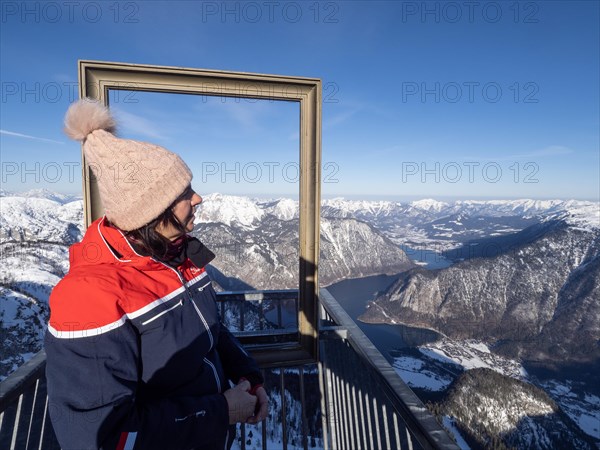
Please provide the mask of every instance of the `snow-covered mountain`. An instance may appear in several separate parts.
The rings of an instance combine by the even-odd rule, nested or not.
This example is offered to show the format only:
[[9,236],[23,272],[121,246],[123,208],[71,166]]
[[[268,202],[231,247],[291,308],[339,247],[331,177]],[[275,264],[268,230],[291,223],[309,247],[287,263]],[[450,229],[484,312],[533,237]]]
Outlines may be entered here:
[[[250,229],[247,223],[232,221],[230,225],[220,222],[203,223],[197,226],[194,232],[217,256],[211,265],[217,269],[216,280],[226,290],[253,289],[285,289],[298,287],[298,235],[299,219],[283,220],[273,215],[264,214],[261,220],[255,219]],[[328,219],[322,218],[321,225],[320,268],[319,273],[321,286],[328,285],[346,278],[354,278],[381,273],[398,273],[414,266],[402,249],[397,246],[369,224],[353,219]]]
[[440,252],[457,247],[474,239],[507,235],[520,231],[529,226],[551,218],[562,218],[581,228],[600,227],[600,204],[596,202],[571,200],[490,200],[486,201],[464,200],[445,203],[430,199],[406,203],[386,201],[367,201],[333,199],[322,201],[322,215],[328,217],[352,217],[369,223],[386,234],[394,243],[416,247],[434,249]]
[[414,326],[432,328],[454,338],[475,338],[496,344],[494,349],[508,355],[530,360],[565,361],[590,361],[600,357],[600,349],[597,344],[600,339],[600,228],[582,228],[561,220],[550,220],[522,232],[524,242],[493,256],[473,258],[436,271],[417,269],[405,273],[361,316],[361,320],[372,322],[395,322]]
[[450,420],[457,425],[463,435],[467,437],[467,442],[475,447],[492,448],[541,449],[572,448],[592,450],[596,447],[594,441],[582,432],[577,426],[544,391],[530,384],[503,375],[487,368],[477,368],[465,372],[454,382],[444,400],[433,408],[437,414]]
[[[219,194],[211,194],[204,197],[203,201],[196,214],[197,224],[193,233],[216,253],[217,257],[212,264],[217,270],[216,277],[220,285],[229,290],[242,289],[271,289],[294,288],[298,287],[298,255],[299,203],[287,198],[266,200]],[[327,285],[345,278],[365,276],[380,273],[397,273],[413,266],[406,254],[380,231],[369,224],[348,216],[339,217],[321,218],[320,285]]]
[[369,216],[374,218],[379,217],[393,217],[400,219],[399,215],[409,216],[421,221],[431,218],[436,219],[460,213],[472,216],[487,216],[491,217],[512,216],[527,217],[544,216],[590,208],[590,219],[598,224],[600,217],[598,202],[571,200],[533,200],[529,199],[509,200],[459,200],[451,202],[442,202],[431,199],[425,199],[406,203],[389,201],[346,200],[341,198],[323,200],[322,207],[324,215],[335,211],[339,214]]
[[[68,247],[81,239],[83,230],[83,205],[81,200],[66,202],[67,198],[47,192],[40,192],[41,198],[33,197],[34,193],[28,192],[29,197],[11,196],[0,197],[0,251],[2,262],[0,273],[0,380],[13,371],[40,350],[49,312],[48,301],[51,290],[68,271]],[[61,203],[49,198],[61,198]]]
[[77,200],[81,200],[83,196],[76,194],[67,194],[51,191],[47,189],[33,189],[17,193],[0,189],[0,198],[5,197],[15,197],[28,198],[45,199],[54,201],[61,204],[64,204],[76,201]]
[[71,244],[78,241],[81,236],[81,228],[83,224],[83,203],[80,199],[72,202],[62,203],[46,198],[24,197],[11,196],[9,197],[0,197],[0,243],[15,241],[46,241],[67,244]]
[[[482,201],[466,200],[447,203],[429,199],[406,203],[389,201],[346,200],[341,198],[322,200],[321,216],[325,218],[350,218],[365,222],[382,232],[395,243],[412,245],[431,244],[431,248],[453,248],[473,239],[512,234],[534,224],[551,219],[563,219],[582,228],[600,227],[600,204],[596,202],[571,200],[494,200]],[[299,201],[283,198],[266,200],[211,193],[205,197],[197,215],[200,223],[224,223],[230,226],[234,223],[251,229],[269,217],[274,216],[283,221],[299,218]]]
[[[414,348],[399,349],[393,352],[393,367],[405,382],[419,393],[425,393],[436,398],[436,403],[429,403],[430,409],[437,414],[445,426],[455,437],[459,444],[463,439],[463,434],[472,435],[477,430],[468,430],[468,425],[455,417],[443,416],[439,404],[449,397],[449,390],[458,379],[467,371],[483,368],[493,370],[502,376],[514,379],[538,387],[547,393],[558,406],[554,410],[560,409],[589,437],[600,445],[600,397],[594,393],[596,387],[586,379],[585,373],[580,381],[569,380],[558,372],[553,373],[563,379],[546,378],[542,379],[535,374],[535,367],[529,366],[532,372],[528,371],[520,361],[501,356],[491,350],[488,344],[475,340],[454,340],[446,337]],[[495,409],[487,409],[483,420],[506,424],[507,416],[503,410],[510,407],[505,404]],[[509,397],[519,395],[519,384],[500,379],[505,388],[511,390]],[[521,420],[530,413],[521,409]],[[480,396],[477,391],[470,391],[470,395],[474,397]],[[587,366],[589,371],[595,371],[594,366]],[[470,448],[466,442],[460,448]],[[501,435],[495,435],[494,439],[501,440]],[[486,402],[479,398],[471,401]],[[494,402],[503,402],[500,397]],[[529,444],[523,448],[532,448]],[[573,428],[570,422],[568,428]],[[489,393],[483,392],[484,397]],[[474,446],[480,447],[481,443]]]

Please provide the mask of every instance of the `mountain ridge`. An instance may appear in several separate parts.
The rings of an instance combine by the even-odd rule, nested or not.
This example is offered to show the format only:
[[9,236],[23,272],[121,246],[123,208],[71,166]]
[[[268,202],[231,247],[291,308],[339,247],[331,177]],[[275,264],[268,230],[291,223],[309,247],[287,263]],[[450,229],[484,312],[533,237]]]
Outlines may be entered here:
[[[398,323],[417,327],[426,326],[454,338],[475,338],[494,343],[495,350],[512,357],[537,360],[557,360],[589,361],[600,357],[600,349],[597,344],[600,337],[600,263],[600,230],[582,230],[563,221],[554,221],[534,226],[540,233],[533,233],[535,238],[490,257],[474,257],[439,270],[413,269],[403,274],[385,293],[373,301],[378,308],[370,307],[358,319],[372,323],[389,322],[390,318]],[[568,330],[564,329],[565,324],[570,324]]]

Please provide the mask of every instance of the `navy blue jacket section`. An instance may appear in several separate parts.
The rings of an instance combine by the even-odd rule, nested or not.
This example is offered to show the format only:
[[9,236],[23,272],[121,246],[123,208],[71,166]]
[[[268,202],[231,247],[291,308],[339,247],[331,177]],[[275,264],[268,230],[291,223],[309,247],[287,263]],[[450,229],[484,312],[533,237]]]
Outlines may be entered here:
[[[228,404],[222,393],[242,377],[261,378],[257,365],[220,321],[216,301],[216,295],[206,271],[197,267],[188,258],[177,270],[138,254],[129,254],[94,266],[93,272],[71,260],[71,271],[57,286],[51,297],[51,317],[45,343],[50,417],[62,449],[155,449],[160,450],[225,448],[227,441],[231,441],[231,428],[228,423]],[[89,308],[97,308],[102,319],[92,326],[65,317],[77,317],[80,307],[82,316],[89,317]],[[82,242],[96,242],[98,232],[90,232]],[[172,289],[165,295],[165,279]],[[119,313],[110,320],[113,309]]]

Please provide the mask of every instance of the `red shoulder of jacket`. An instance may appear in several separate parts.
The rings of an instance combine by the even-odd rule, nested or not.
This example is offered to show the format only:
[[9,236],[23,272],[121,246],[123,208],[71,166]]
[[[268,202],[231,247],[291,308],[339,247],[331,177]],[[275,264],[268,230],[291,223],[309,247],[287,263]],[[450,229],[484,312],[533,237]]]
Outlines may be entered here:
[[57,337],[81,337],[92,336],[110,331],[123,325],[127,319],[134,318],[152,309],[184,289],[176,274],[169,269],[158,267],[154,270],[142,271],[133,266],[113,265],[79,267],[72,271],[55,286],[49,300],[51,313],[49,323],[49,331]]
[[83,337],[96,335],[118,327],[123,324],[126,314],[120,305],[118,292],[115,288],[114,279],[108,276],[103,276],[97,273],[98,271],[90,267],[88,274],[79,276],[78,271],[69,272],[52,290],[49,300],[51,313],[48,328],[51,333],[57,337],[67,337],[63,334],[68,333],[70,337]]
[[[131,247],[120,230],[105,225],[103,217],[91,224],[81,242],[72,246],[70,250],[71,266],[69,273],[56,285],[50,296],[50,305],[51,313],[48,330],[56,337],[85,337],[104,333],[123,325],[127,319],[136,317],[152,309],[184,289],[182,282],[176,270],[151,258],[137,254]],[[188,284],[192,284],[205,274],[204,268],[198,268],[188,259],[180,268],[181,273]]]
[[[146,313],[186,290],[175,270],[156,262],[152,265],[145,265],[141,268],[133,264],[104,264],[93,266],[80,266],[69,272],[54,288],[49,299],[51,313],[49,323],[49,331],[57,337],[81,337],[92,336],[110,331],[123,325],[127,319],[132,319]],[[187,286],[193,285],[206,276],[205,270],[197,268],[188,261],[181,267]]]

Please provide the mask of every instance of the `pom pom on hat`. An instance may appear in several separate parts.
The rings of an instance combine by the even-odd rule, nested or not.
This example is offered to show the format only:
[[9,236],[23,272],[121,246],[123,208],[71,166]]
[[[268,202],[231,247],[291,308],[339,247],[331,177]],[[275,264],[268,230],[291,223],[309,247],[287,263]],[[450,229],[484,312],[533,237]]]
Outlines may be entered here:
[[92,132],[99,129],[114,133],[116,124],[108,108],[97,101],[85,98],[72,104],[67,111],[65,118],[65,125],[64,132],[72,139],[82,141]]
[[179,155],[155,144],[118,138],[112,132],[115,128],[116,124],[108,108],[100,103],[89,99],[81,99],[70,106],[65,117],[65,131],[69,137],[82,142],[86,164],[90,167],[96,178],[101,201],[107,218],[121,230],[128,231],[140,228],[160,216],[188,187],[192,179],[192,172]]

